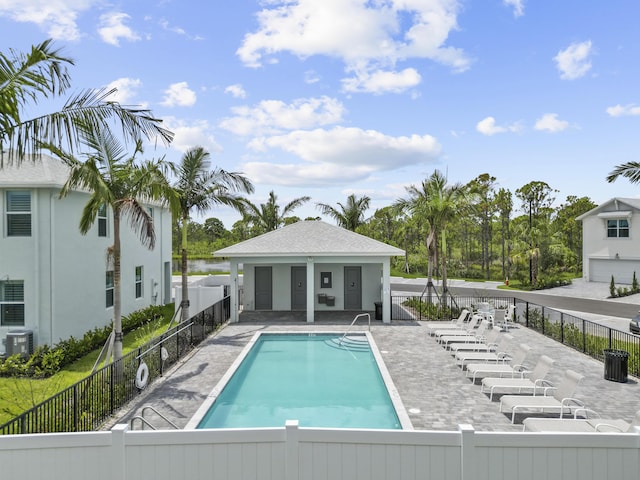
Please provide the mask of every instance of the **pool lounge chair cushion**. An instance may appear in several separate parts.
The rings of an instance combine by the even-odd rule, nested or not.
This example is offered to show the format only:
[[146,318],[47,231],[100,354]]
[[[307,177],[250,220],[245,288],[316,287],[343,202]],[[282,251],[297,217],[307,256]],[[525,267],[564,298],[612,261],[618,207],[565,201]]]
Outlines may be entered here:
[[467,377],[471,377],[474,384],[477,378],[490,377],[499,377],[524,378],[525,374],[529,369],[524,363],[532,348],[525,344],[520,344],[515,353],[505,362],[499,363],[495,362],[491,363],[471,363],[467,364]]
[[481,391],[484,393],[488,391],[490,400],[493,400],[493,395],[496,390],[509,390],[507,391],[517,390],[517,394],[525,393],[536,395],[539,393],[544,394],[547,389],[555,386],[545,379],[555,360],[543,354],[538,360],[533,370],[522,372],[528,378],[501,378],[489,377],[483,378]]
[[528,418],[523,421],[523,430],[535,432],[604,432],[616,433],[635,432],[635,427],[640,426],[640,411],[637,411],[631,423],[629,423],[621,419],[604,419],[597,416],[594,418],[582,418],[566,419]]
[[[583,376],[571,370],[566,370],[564,379],[556,388],[548,391],[546,395],[530,396],[508,395],[502,396],[500,400],[500,412],[511,412],[511,423],[514,423],[516,413],[531,410],[545,413],[547,412],[558,413],[561,419],[563,415],[572,413],[578,408],[583,408],[584,404],[580,401],[572,397],[577,387]],[[553,391],[552,395],[548,394]]]

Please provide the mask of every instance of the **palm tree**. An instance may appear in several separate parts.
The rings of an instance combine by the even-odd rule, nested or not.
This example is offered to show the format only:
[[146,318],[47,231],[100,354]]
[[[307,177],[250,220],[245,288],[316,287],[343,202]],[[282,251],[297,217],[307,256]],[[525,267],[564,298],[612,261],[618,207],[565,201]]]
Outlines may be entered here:
[[62,56],[60,51],[54,48],[50,39],[32,47],[30,52],[23,53],[12,50],[7,54],[0,52],[0,169],[5,161],[20,162],[26,153],[35,153],[44,143],[53,145],[72,154],[82,142],[82,134],[77,127],[79,123],[94,130],[103,130],[118,123],[126,140],[138,141],[143,137],[154,139],[158,137],[167,145],[174,138],[171,132],[161,127],[161,120],[154,118],[149,110],[124,106],[107,99],[116,89],[83,90],[66,100],[61,110],[28,119],[23,118],[22,112],[27,104],[32,103],[40,107],[45,99],[58,99],[70,88],[71,80],[67,67],[74,64],[70,58]]
[[459,204],[465,192],[460,184],[448,185],[446,177],[436,169],[429,178],[422,181],[420,188],[413,185],[406,187],[408,198],[401,198],[394,203],[394,207],[402,211],[409,211],[413,216],[428,221],[428,233],[425,242],[428,252],[427,279],[427,301],[431,303],[433,284],[433,268],[437,261],[439,240],[442,244],[442,267],[443,291],[446,295],[447,290],[446,281],[446,232],[447,226],[457,213]]
[[291,201],[282,208],[277,203],[277,197],[273,191],[271,191],[267,202],[258,206],[248,201],[244,202],[243,213],[246,221],[250,222],[260,233],[264,233],[275,230],[286,224],[289,219],[288,215],[294,210],[310,200],[309,196],[298,197]]
[[617,166],[615,168],[606,178],[607,182],[611,183],[615,181],[620,176],[627,178],[630,182],[635,184],[640,182],[640,162],[635,161],[631,161]]
[[187,251],[188,247],[187,234],[190,215],[193,210],[200,213],[205,213],[215,205],[225,204],[241,211],[246,201],[235,194],[239,192],[252,193],[254,189],[252,183],[240,173],[230,172],[217,168],[210,170],[209,152],[201,147],[193,147],[182,156],[180,164],[172,169],[177,178],[172,187],[174,194],[174,204],[172,208],[174,215],[178,217],[181,228],[181,258],[182,288],[181,317],[183,321],[189,319],[189,307],[187,269]]
[[113,216],[113,244],[108,250],[108,257],[113,267],[114,296],[113,313],[113,357],[115,361],[122,357],[121,280],[121,246],[120,239],[121,221],[127,219],[132,229],[136,231],[142,244],[152,250],[155,245],[155,235],[153,219],[142,201],[159,201],[170,195],[169,185],[165,175],[164,161],[160,160],[138,162],[136,156],[143,153],[141,141],[136,142],[134,153],[129,156],[124,145],[113,134],[109,129],[100,129],[96,130],[89,126],[79,126],[79,139],[88,151],[82,161],[52,145],[47,145],[48,149],[62,160],[70,169],[70,174],[60,193],[61,198],[76,190],[89,192],[90,197],[83,210],[79,227],[82,234],[86,234],[95,222],[98,214],[106,206],[111,209]]
[[315,204],[321,211],[322,215],[327,215],[336,220],[339,226],[351,231],[355,231],[357,227],[364,223],[364,212],[369,208],[370,198],[367,196],[356,198],[355,194],[350,194],[347,199],[346,205],[338,203],[338,209],[330,205],[322,203]]

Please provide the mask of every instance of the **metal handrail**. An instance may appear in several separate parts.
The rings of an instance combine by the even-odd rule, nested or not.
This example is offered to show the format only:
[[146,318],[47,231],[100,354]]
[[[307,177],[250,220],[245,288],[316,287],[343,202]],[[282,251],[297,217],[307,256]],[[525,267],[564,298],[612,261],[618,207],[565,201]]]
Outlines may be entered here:
[[142,423],[143,431],[145,424],[154,430],[158,429],[146,419],[144,415],[147,410],[150,410],[174,428],[174,429],[179,430],[180,428],[174,423],[158,411],[157,409],[150,405],[147,405],[142,408],[140,415],[135,416],[131,419],[130,424],[131,428],[134,429],[134,421],[139,419]]
[[343,335],[340,339],[338,343],[341,347],[343,339],[346,337],[350,330],[359,318],[365,316],[368,318],[368,329],[370,332],[370,314],[368,313],[363,313],[356,315],[352,322]]

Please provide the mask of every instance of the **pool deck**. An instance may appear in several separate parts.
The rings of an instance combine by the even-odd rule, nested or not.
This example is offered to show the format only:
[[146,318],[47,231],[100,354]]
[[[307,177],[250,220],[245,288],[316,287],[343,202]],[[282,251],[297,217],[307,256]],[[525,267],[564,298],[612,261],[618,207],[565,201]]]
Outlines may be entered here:
[[[521,431],[523,415],[516,415],[516,425],[510,424],[510,416],[499,412],[499,394],[490,402],[488,395],[481,393],[480,384],[473,384],[455,362],[454,358],[426,333],[426,328],[422,323],[411,321],[395,321],[388,325],[372,321],[371,331],[415,430],[457,430],[459,424],[470,424],[478,431]],[[352,318],[352,314],[348,319],[317,322],[311,325],[297,320],[258,322],[245,321],[227,325],[205,341],[116,415],[104,428],[108,428],[118,423],[128,423],[135,415],[139,415],[143,406],[151,405],[181,428],[185,426],[255,333],[261,331],[344,331]],[[514,345],[525,343],[533,348],[525,363],[533,366],[540,355],[546,354],[556,361],[547,378],[556,384],[561,379],[566,368],[585,375],[574,395],[588,407],[600,413],[603,418],[620,418],[630,422],[640,405],[640,386],[637,378],[629,376],[626,384],[604,380],[604,367],[602,363],[530,330],[522,325],[509,331],[514,338]],[[164,428],[162,421],[151,414],[146,416],[157,428]],[[354,326],[353,331],[368,329],[365,325]]]

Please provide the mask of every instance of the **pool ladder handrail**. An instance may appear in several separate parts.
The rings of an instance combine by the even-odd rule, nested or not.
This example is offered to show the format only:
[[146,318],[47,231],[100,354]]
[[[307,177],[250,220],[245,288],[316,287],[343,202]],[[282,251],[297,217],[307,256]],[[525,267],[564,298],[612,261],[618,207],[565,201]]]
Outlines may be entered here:
[[356,315],[352,322],[347,329],[343,335],[340,339],[338,343],[339,346],[341,346],[342,342],[358,319],[358,318],[366,316],[368,320],[368,329],[370,332],[370,314],[368,313],[363,313]]
[[179,430],[180,428],[174,423],[152,406],[149,405],[142,407],[141,414],[133,417],[130,422],[130,428],[135,431],[134,424],[135,420],[139,420],[142,425],[142,430],[144,430],[145,424],[153,430],[157,430],[157,428],[152,424],[144,417],[145,411],[150,410],[174,428],[174,429]]

